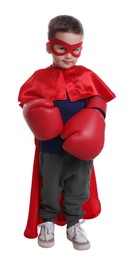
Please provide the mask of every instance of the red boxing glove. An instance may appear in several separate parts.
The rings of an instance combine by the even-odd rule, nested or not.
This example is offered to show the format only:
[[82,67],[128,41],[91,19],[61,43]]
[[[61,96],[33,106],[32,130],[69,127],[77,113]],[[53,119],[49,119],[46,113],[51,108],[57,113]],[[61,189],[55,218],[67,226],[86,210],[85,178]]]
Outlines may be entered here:
[[41,98],[42,99],[37,99],[27,103],[23,105],[23,114],[26,121],[29,127],[33,133],[35,137],[39,140],[49,140],[61,134],[63,130],[63,123],[61,115],[59,110],[58,107],[54,107],[54,103],[45,99]]
[[106,112],[106,102],[101,97],[97,96],[90,98],[88,102],[87,107],[83,109],[70,118],[65,125],[63,132],[61,137],[65,140],[63,144],[63,149],[74,156],[82,160],[91,160],[95,158],[101,151],[103,147],[104,143],[104,139],[105,125],[104,117]]

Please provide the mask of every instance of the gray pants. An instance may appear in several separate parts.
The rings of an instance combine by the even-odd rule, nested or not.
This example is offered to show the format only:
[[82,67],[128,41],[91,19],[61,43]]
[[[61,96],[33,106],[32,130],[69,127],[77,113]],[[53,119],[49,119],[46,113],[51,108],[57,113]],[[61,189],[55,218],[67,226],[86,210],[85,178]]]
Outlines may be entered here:
[[40,173],[43,180],[43,184],[41,192],[41,201],[39,209],[39,215],[46,221],[50,221],[54,222],[57,215],[60,213],[61,209],[59,199],[61,192],[63,193],[64,211],[68,225],[69,227],[79,222],[79,221],[84,214],[82,207],[83,203],[89,198],[89,194],[90,174],[93,162],[91,161],[86,161],[80,160],[74,157],[67,153],[61,154],[56,154],[40,153]]

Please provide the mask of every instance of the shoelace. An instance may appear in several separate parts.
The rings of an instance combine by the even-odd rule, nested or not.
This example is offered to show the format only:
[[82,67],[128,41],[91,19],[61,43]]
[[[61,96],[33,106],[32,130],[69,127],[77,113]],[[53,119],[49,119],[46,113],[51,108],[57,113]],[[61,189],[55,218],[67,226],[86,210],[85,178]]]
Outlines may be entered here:
[[87,235],[83,228],[79,225],[83,224],[85,222],[83,219],[82,221],[74,225],[75,237],[76,239],[80,236],[87,240],[86,235]]
[[46,241],[50,240],[48,238],[48,235],[52,234],[53,232],[52,226],[49,224],[43,223],[38,226],[41,228],[41,234],[45,239]]

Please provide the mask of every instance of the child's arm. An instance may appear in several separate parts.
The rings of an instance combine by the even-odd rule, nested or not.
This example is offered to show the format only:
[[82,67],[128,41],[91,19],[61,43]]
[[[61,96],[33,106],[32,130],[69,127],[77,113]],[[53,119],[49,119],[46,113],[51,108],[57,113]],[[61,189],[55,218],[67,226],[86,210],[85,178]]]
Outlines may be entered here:
[[104,119],[106,111],[106,104],[105,100],[98,96],[93,96],[95,97],[90,98],[87,104],[86,108],[83,109],[79,112],[70,118],[65,125],[62,135],[62,138],[65,140],[63,146],[64,150],[76,157],[83,160],[91,160],[95,158],[101,151],[103,147],[104,143],[105,125],[105,121]]
[[29,127],[33,133],[35,137],[39,140],[48,140],[53,138],[61,134],[63,130],[63,124],[61,115],[59,109],[56,107],[54,107],[54,103],[45,99],[41,98],[42,99],[36,99],[25,104],[24,103],[23,110],[23,114],[26,121]]

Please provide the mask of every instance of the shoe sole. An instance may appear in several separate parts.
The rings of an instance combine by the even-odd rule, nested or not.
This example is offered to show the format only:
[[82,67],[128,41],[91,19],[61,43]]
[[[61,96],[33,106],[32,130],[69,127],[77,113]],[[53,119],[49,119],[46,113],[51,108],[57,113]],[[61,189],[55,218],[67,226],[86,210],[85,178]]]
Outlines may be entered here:
[[48,242],[40,241],[38,238],[38,245],[43,248],[50,248],[54,246],[54,241]]
[[88,244],[77,244],[68,236],[67,235],[67,239],[73,243],[73,247],[77,250],[88,250],[90,248],[90,244],[88,241]]

